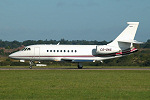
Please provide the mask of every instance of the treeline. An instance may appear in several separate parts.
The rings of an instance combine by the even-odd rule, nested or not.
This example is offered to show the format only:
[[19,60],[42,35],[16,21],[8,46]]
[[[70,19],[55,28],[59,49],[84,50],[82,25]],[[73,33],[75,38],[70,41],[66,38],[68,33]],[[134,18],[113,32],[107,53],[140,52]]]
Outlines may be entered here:
[[[62,44],[66,44],[79,45],[105,45],[110,42],[112,41],[110,41],[108,42],[104,40],[105,41],[101,41],[93,40],[95,41],[80,40],[73,40],[69,41],[69,40],[62,39],[60,40],[36,40],[38,41],[34,40],[28,40],[21,42],[15,40],[13,41],[4,41],[0,40],[0,47],[3,47],[7,49],[11,49],[20,47],[22,45],[26,46],[30,45],[39,44],[58,44],[58,43]],[[150,39],[148,39],[147,42],[139,46],[142,48],[150,48]]]
[[141,45],[141,48],[150,48],[150,39],[148,39],[147,42]]
[[16,41],[4,41],[0,40],[0,47],[3,47],[7,49],[11,49],[20,47],[22,45],[26,46],[30,45],[41,44],[58,44],[58,43],[62,44],[66,44],[79,45],[104,45],[108,43],[107,41],[99,41],[93,40],[95,41],[80,40],[73,40],[69,41],[69,40],[62,39],[60,40],[36,40],[38,41],[34,40],[28,40],[21,42],[14,40]]

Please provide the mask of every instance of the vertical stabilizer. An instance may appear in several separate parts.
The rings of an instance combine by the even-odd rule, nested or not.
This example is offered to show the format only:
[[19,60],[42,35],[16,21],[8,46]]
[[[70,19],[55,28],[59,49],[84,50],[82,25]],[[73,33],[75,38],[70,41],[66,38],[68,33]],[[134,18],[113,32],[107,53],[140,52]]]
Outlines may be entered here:
[[121,49],[126,49],[130,48],[133,44],[135,35],[139,24],[139,22],[127,22],[127,24],[129,24],[126,28],[115,40],[108,44],[107,45],[111,46],[119,48],[118,47]]

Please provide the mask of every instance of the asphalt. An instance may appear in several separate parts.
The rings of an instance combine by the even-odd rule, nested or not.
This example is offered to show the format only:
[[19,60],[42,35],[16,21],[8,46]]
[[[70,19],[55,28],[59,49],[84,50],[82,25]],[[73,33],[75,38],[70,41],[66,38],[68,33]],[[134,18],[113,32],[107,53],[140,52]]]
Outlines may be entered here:
[[31,68],[33,69],[25,68],[0,68],[0,70],[150,70],[150,68],[85,68],[81,69],[75,68]]

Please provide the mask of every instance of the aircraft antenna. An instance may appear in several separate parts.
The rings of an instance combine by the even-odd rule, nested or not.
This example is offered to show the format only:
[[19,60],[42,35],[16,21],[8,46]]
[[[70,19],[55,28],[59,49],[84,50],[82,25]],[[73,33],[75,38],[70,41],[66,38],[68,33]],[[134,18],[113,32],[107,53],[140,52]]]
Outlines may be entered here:
[[60,43],[59,41],[57,45],[61,44]]

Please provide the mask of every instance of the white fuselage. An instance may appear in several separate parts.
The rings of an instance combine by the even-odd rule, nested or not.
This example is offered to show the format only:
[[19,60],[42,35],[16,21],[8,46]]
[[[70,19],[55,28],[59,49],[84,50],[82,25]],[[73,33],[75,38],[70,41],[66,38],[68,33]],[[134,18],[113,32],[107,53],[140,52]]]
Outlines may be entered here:
[[[26,47],[22,50],[14,53],[8,56],[15,59],[24,60],[47,60],[58,61],[73,60],[71,61],[76,60],[83,60],[83,62],[86,61],[91,60],[92,62],[96,61],[100,61],[106,59],[108,59],[116,57],[117,56],[109,57],[103,57],[97,56],[99,55],[95,52],[98,50],[96,50],[97,45],[31,45]],[[107,52],[111,52],[109,51],[104,51]],[[100,49],[102,49],[101,47]],[[111,49],[110,47],[109,49]]]
[[88,45],[75,45],[77,46],[73,45],[30,45],[32,46],[28,46],[25,48],[30,48],[30,50],[23,50],[15,53],[9,56],[11,56],[11,57],[16,59],[31,60],[55,60],[59,61],[61,58],[68,57],[66,58],[71,57],[86,57],[84,58],[91,57],[89,58],[93,57],[94,53],[95,52],[91,53],[93,52],[91,51],[96,49],[96,46],[94,45],[86,46]]

